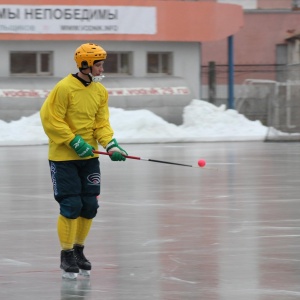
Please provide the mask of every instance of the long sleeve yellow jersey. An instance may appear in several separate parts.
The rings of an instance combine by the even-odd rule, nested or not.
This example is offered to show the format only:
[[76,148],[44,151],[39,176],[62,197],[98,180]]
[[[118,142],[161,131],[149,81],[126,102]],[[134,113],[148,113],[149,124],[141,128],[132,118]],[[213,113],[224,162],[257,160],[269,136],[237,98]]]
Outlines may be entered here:
[[80,158],[76,153],[69,145],[76,135],[80,135],[84,140],[97,150],[99,142],[104,148],[113,137],[113,132],[109,120],[108,93],[105,87],[100,83],[93,82],[89,85],[85,86],[76,78],[71,73],[69,75],[57,83],[53,90],[49,94],[42,106],[40,111],[40,115],[43,127],[46,134],[49,138],[49,152],[48,159],[55,161],[62,161],[84,159],[92,158]]

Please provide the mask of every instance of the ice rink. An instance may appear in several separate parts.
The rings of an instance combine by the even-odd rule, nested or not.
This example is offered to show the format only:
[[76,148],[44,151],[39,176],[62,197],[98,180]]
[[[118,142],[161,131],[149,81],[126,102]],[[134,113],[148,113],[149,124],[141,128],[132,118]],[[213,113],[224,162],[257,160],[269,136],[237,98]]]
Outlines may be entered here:
[[47,157],[47,146],[0,147],[0,196],[0,300],[63,300],[72,299],[95,300],[295,300],[300,298],[300,143],[220,142],[216,143],[122,144],[129,154],[149,158],[196,165],[198,159],[203,158],[207,161],[207,167],[203,169],[132,160],[124,162],[111,162],[107,155],[100,158],[102,174],[102,190],[100,198],[100,207],[87,241],[85,253],[94,266],[90,279],[78,277],[75,281],[62,280],[59,265],[60,250],[56,230],[58,206],[53,197]]

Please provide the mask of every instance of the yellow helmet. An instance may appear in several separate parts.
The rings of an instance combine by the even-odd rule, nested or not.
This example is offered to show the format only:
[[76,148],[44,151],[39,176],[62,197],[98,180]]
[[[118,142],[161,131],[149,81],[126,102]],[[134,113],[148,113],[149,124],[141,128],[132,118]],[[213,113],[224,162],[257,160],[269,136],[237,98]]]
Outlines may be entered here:
[[85,69],[89,67],[93,67],[94,61],[99,60],[105,60],[107,55],[106,51],[100,46],[96,44],[92,43],[86,43],[77,48],[74,55],[74,58],[79,69]]

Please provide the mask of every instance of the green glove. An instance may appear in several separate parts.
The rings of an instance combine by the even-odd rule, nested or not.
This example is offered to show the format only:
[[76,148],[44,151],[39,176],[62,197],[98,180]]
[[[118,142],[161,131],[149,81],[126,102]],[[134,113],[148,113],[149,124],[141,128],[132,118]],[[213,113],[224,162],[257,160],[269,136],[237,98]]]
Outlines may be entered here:
[[94,150],[94,148],[83,140],[81,136],[77,135],[75,137],[70,143],[71,148],[73,148],[79,157],[83,158],[91,156],[93,157],[94,155],[92,151]]
[[109,153],[112,152],[112,155],[110,155],[110,159],[113,161],[125,161],[126,159],[127,158],[123,155],[128,155],[128,153],[123,149],[119,146],[116,140],[117,139],[112,139],[108,144],[106,147],[106,151]]

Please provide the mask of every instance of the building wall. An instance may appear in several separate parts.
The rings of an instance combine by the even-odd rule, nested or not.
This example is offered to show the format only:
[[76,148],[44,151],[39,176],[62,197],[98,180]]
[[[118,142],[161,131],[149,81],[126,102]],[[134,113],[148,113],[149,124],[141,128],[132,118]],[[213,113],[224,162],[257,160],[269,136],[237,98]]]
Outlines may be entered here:
[[[107,77],[104,82],[108,89],[115,88],[116,84],[124,91],[133,91],[137,94],[128,93],[119,95],[111,94],[111,103],[128,108],[148,108],[162,116],[168,121],[179,124],[182,117],[183,107],[194,98],[201,98],[201,42],[206,41],[216,41],[237,33],[243,25],[243,10],[241,6],[210,1],[177,1],[109,0],[105,1],[87,0],[83,3],[78,3],[71,0],[40,0],[37,4],[31,0],[14,0],[10,3],[6,0],[0,0],[1,11],[0,18],[0,51],[3,64],[0,83],[0,113],[7,111],[4,105],[10,105],[11,99],[6,95],[13,95],[21,99],[20,95],[28,95],[27,91],[17,91],[21,87],[31,89],[37,86],[41,89],[48,88],[55,80],[64,77],[67,73],[76,71],[73,59],[73,54],[78,45],[85,42],[96,42],[103,46],[107,51],[133,51],[133,75],[124,77]],[[9,51],[24,50],[54,51],[54,75],[46,78],[38,77],[10,77],[9,66]],[[147,76],[146,71],[146,51],[167,51],[173,53],[173,76]],[[30,95],[44,95],[43,90],[34,90]],[[5,92],[9,87],[14,91]]]
[[[130,95],[110,95],[110,105],[114,107],[129,109],[148,109],[170,122],[177,124],[181,124],[182,120],[183,108],[193,99],[200,97],[200,44],[195,42],[188,43],[166,42],[154,42],[106,41],[94,40],[90,42],[99,43],[108,53],[111,51],[131,51],[133,54],[133,74],[124,76],[110,76],[109,73],[102,83],[109,89],[114,89],[118,88],[120,91],[136,89],[138,94]],[[11,89],[15,91],[20,91],[21,96],[23,90],[48,90],[52,88],[57,81],[68,74],[77,72],[75,62],[73,57],[75,49],[81,44],[88,41],[6,41],[0,43],[0,50],[3,66],[0,83],[0,89]],[[13,77],[9,75],[9,53],[16,50],[21,51],[29,50],[42,51],[54,51],[54,63],[53,76],[49,77]],[[0,119],[8,121],[17,119],[23,116],[27,116],[39,110],[43,102],[43,98],[36,100],[29,97],[18,97],[16,100],[11,97],[4,97],[0,97]],[[158,52],[165,51],[173,53],[173,76],[149,76],[146,72],[146,59],[148,51]],[[164,89],[167,91],[162,94],[146,94],[142,92],[146,89]],[[190,92],[186,93],[173,93],[170,88],[175,88],[177,87],[183,87]]]
[[[288,60],[281,57],[277,57],[277,47],[281,45],[287,45],[286,39],[297,32],[300,32],[300,12],[291,10],[281,9],[283,10],[253,10],[245,11],[244,20],[244,26],[238,33],[234,35],[234,53],[235,75],[235,91],[236,99],[241,95],[243,82],[248,79],[277,80],[278,77],[276,65],[281,61]],[[220,66],[225,66],[228,64],[227,51],[228,43],[226,38],[215,42],[206,42],[202,43],[202,66],[207,66],[209,61],[213,61]],[[217,88],[217,103],[226,103],[227,99],[227,75],[224,71],[216,74]],[[202,95],[203,99],[208,99],[208,76],[202,76]],[[242,72],[239,66],[243,66]]]
[[[245,25],[234,37],[234,61],[236,65],[274,64],[276,63],[276,45],[281,44],[286,44],[286,40],[290,35],[289,31],[297,29],[300,30],[300,12],[275,12],[271,13],[265,12],[245,12]],[[218,64],[227,64],[227,40],[225,39],[212,43],[208,42],[202,43],[202,64],[207,65],[209,61],[214,61]],[[236,83],[241,83],[246,77],[236,78]]]

